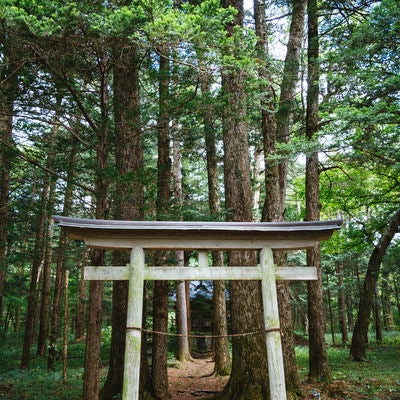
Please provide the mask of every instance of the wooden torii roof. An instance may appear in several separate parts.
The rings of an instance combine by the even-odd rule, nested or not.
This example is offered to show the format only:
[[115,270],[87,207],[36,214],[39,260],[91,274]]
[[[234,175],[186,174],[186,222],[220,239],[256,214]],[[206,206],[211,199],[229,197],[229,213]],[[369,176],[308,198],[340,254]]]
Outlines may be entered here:
[[312,248],[316,243],[329,239],[335,230],[340,228],[342,220],[295,222],[198,222],[176,221],[133,221],[86,219],[57,216],[53,216],[54,221],[60,225],[68,237],[75,240],[83,240],[88,247],[95,248],[129,250],[136,246],[148,249],[199,249],[218,250],[241,249],[260,249],[267,246],[273,249],[283,249],[290,250]]

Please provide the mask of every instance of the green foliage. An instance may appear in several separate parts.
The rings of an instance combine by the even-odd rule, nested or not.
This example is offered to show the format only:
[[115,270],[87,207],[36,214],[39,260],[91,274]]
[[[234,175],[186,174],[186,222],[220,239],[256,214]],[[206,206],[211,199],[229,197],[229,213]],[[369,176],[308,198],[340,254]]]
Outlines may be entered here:
[[[332,374],[332,382],[330,382],[331,390],[331,395],[335,398],[352,399],[352,392],[356,396],[364,396],[361,398],[376,399],[388,399],[391,394],[395,395],[398,394],[398,387],[400,380],[400,373],[397,359],[400,349],[398,340],[393,341],[393,337],[398,339],[398,332],[393,332],[393,334],[384,339],[383,344],[372,348],[370,352],[370,359],[366,362],[353,362],[348,359],[348,350],[346,346],[335,346],[329,345],[327,349],[328,359]],[[296,347],[296,355],[301,379],[307,379],[308,367],[308,347]],[[316,388],[328,391],[324,385],[315,384]],[[326,340],[330,341],[328,335]]]
[[[30,370],[25,370],[19,369],[19,359],[21,350],[22,342],[11,336],[2,339],[0,346],[0,350],[2,357],[0,364],[0,398],[10,400],[21,400],[29,398],[31,400],[77,400],[81,398],[82,390],[83,367],[85,350],[85,341],[77,343],[72,341],[68,344],[68,375],[67,382],[63,383],[62,370],[62,357],[56,362],[56,371],[47,371],[47,359],[39,357],[33,357]],[[108,360],[108,354],[110,343],[110,335],[106,333],[102,337],[102,362],[106,363]]]
[[[94,1],[4,0],[0,3],[1,35],[11,33],[19,43],[19,89],[15,103],[13,165],[11,173],[10,214],[7,249],[7,278],[3,305],[15,313],[20,304],[23,315],[40,205],[40,197],[45,168],[56,178],[55,214],[62,210],[67,180],[73,185],[74,199],[70,215],[93,218],[96,195],[93,191],[96,173],[106,181],[111,192],[107,199],[108,213],[113,216],[113,189],[119,180],[131,179],[132,175],[118,176],[114,159],[113,82],[112,71],[115,43],[137,47],[140,66],[141,110],[145,167],[138,173],[145,188],[145,218],[155,219],[157,170],[158,67],[165,45],[170,51],[171,79],[169,97],[169,116],[180,129],[174,140],[179,140],[182,152],[184,205],[173,200],[168,219],[209,220],[204,130],[204,110],[212,110],[212,128],[216,136],[221,196],[223,200],[222,139],[222,114],[225,105],[220,92],[220,72],[239,71],[246,86],[249,130],[253,148],[263,147],[260,132],[260,101],[266,94],[260,92],[260,78],[257,73],[258,66],[267,63],[271,73],[271,82],[263,82],[276,89],[282,73],[282,62],[278,60],[260,60],[255,57],[256,37],[251,26],[234,28],[231,37],[226,34],[226,26],[234,20],[235,9],[221,7],[218,0],[186,2],[175,8],[171,0]],[[323,268],[325,289],[332,290],[333,311],[337,312],[335,267],[343,266],[344,286],[354,302],[358,299],[360,281],[363,277],[370,252],[393,210],[399,206],[400,147],[399,132],[400,66],[399,61],[400,11],[396,1],[386,1],[375,4],[362,19],[355,13],[344,23],[332,18],[333,29],[320,37],[324,46],[322,56],[324,93],[319,137],[312,141],[303,140],[304,112],[300,97],[297,101],[295,128],[291,142],[278,145],[275,161],[291,160],[285,219],[298,221],[304,217],[304,165],[296,163],[298,157],[317,151],[321,154],[321,205],[323,218],[344,218],[344,227],[323,245]],[[10,399],[22,398],[25,384],[33,398],[79,398],[82,374],[83,344],[70,345],[71,376],[67,386],[60,385],[60,372],[45,373],[43,360],[34,359],[32,371],[17,371],[19,354],[4,350],[0,391],[12,380]],[[83,250],[82,243],[72,243],[66,250],[65,268],[70,270],[70,305],[73,312],[77,305],[78,279]],[[305,283],[293,283],[293,307],[300,316],[308,301]],[[101,167],[95,164],[101,130],[108,132],[108,165]],[[329,348],[333,369],[346,371],[353,365],[344,361],[348,356],[345,349]],[[398,268],[398,242],[392,246],[384,263],[392,280]],[[106,319],[111,313],[110,286],[105,284],[103,309]],[[373,374],[362,364],[353,377],[348,371],[342,377],[365,382],[362,373]],[[203,73],[209,77],[210,93],[201,94],[200,79]],[[289,264],[305,265],[304,253],[297,253],[289,257]],[[69,177],[70,167],[68,161],[75,148],[77,156],[72,165],[74,175]],[[110,333],[108,329],[103,338],[105,359]],[[55,153],[52,164],[47,166],[48,153]],[[348,305],[350,314],[355,314],[355,304]],[[216,220],[225,218],[223,210]],[[384,355],[374,350],[372,356]]]

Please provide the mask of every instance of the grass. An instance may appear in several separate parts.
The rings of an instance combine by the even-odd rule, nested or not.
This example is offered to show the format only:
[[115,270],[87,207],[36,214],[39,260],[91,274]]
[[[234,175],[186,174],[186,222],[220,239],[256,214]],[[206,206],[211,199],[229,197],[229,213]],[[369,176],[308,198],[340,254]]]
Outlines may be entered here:
[[[400,332],[386,333],[386,338],[382,344],[378,344],[371,339],[368,351],[367,350],[368,360],[364,362],[354,362],[349,360],[349,347],[344,345],[328,345],[328,360],[332,375],[332,381],[315,386],[319,389],[325,390],[325,395],[320,398],[335,398],[348,400],[361,399],[377,400],[379,399],[388,400],[395,399],[400,400]],[[296,352],[300,376],[303,381],[307,380],[308,366],[308,347],[297,347]]]
[[[328,358],[332,373],[332,381],[306,386],[309,394],[315,389],[321,392],[321,399],[331,399],[354,400],[358,399],[381,400],[389,400],[400,399],[400,332],[393,332],[386,335],[384,342],[378,345],[371,340],[368,352],[369,359],[367,362],[357,363],[349,361],[348,357],[349,351],[348,346],[340,345],[328,345]],[[18,368],[21,352],[21,344],[10,337],[0,342],[0,400],[79,400],[82,394],[83,374],[84,343],[70,343],[68,350],[68,379],[66,384],[62,383],[62,360],[58,361],[55,372],[47,370],[47,360],[37,357],[32,358],[29,370],[22,370]],[[296,347],[296,353],[301,380],[306,382],[308,369],[308,347]],[[102,358],[105,363],[108,357],[108,336],[102,347]]]
[[[55,371],[47,371],[47,358],[32,356],[30,363],[29,369],[25,370],[19,368],[21,352],[21,343],[16,343],[14,339],[10,337],[0,343],[0,400],[77,400],[81,399],[83,383],[83,363],[85,351],[85,343],[71,343],[68,347],[68,374],[66,383],[63,382],[62,369],[62,359],[57,361]],[[108,345],[104,345],[102,351],[102,359],[106,360],[108,356]]]

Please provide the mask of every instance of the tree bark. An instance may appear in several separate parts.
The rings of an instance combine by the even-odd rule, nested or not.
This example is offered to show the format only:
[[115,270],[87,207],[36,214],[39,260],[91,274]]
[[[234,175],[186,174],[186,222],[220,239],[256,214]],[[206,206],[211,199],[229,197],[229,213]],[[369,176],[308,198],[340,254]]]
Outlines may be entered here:
[[[213,286],[213,304],[214,308],[213,333],[215,335],[214,344],[214,360],[215,364],[213,373],[217,376],[224,376],[229,375],[231,368],[229,346],[227,334],[228,332],[226,310],[225,281],[214,281]],[[214,115],[214,110],[208,101],[203,110],[203,117],[206,152],[208,191],[208,200],[210,215],[217,220],[220,213],[220,203],[218,173],[218,160],[216,144],[216,135],[213,127]],[[203,72],[200,77],[200,81],[202,94],[206,100],[211,95],[209,71],[203,66]],[[222,266],[224,265],[222,252],[212,252],[213,266]],[[203,56],[202,55],[198,51],[200,64]]]
[[[237,68],[223,67],[222,78],[222,85],[224,105],[223,125],[225,204],[228,221],[252,221],[252,205],[248,133],[246,121],[246,96],[243,83],[245,71]],[[266,349],[264,335],[247,335],[233,338],[232,345],[232,371],[228,384],[219,398],[226,399],[267,399],[269,394]],[[230,286],[232,325],[232,330],[235,335],[263,330],[261,291],[259,282],[232,281]],[[238,10],[233,22],[227,27],[228,35],[232,35],[235,26],[241,27],[243,23],[243,6],[242,1],[222,1],[224,7],[232,6]],[[234,252],[229,253],[229,264],[246,266],[255,262],[255,252]]]
[[1,83],[0,88],[0,162],[0,266],[0,326],[3,313],[3,299],[4,285],[6,277],[6,268],[7,229],[9,209],[10,175],[12,164],[13,154],[12,120],[14,112],[14,102],[16,95],[18,81],[17,68],[15,57],[13,50],[14,47],[8,36],[9,34],[5,33],[0,35],[0,40],[3,45],[2,49],[3,55],[2,64],[0,68],[0,79]]
[[340,330],[342,337],[342,343],[344,344],[348,343],[348,329],[346,317],[347,316],[346,303],[344,284],[343,270],[343,266],[340,264],[336,264],[336,272],[338,280],[338,313]]
[[[163,220],[168,219],[168,215],[171,202],[171,168],[169,126],[170,119],[169,110],[169,97],[170,69],[168,55],[170,50],[166,47],[159,50],[159,115],[157,128],[158,132],[157,187],[157,220]],[[168,386],[167,363],[167,336],[163,334],[159,335],[155,334],[153,338],[152,363],[152,370],[151,379],[153,391],[155,396],[161,399],[169,399]],[[153,319],[153,330],[159,332],[168,333],[168,281],[154,281]],[[157,264],[161,264],[165,263],[166,255],[160,252],[157,256]]]
[[75,318],[75,340],[80,341],[85,335],[85,309],[84,305],[86,297],[86,282],[84,278],[84,269],[87,264],[87,260],[89,255],[89,251],[86,251],[83,257],[80,270],[79,282],[78,303]]
[[[176,359],[182,362],[187,361],[191,359],[189,344],[189,337],[187,313],[188,308],[186,302],[187,298],[186,291],[187,286],[185,281],[178,281],[176,284],[176,322],[178,337],[178,341],[176,353]],[[182,180],[181,144],[178,120],[174,120],[172,132],[173,136],[172,140],[173,142],[172,150],[173,154],[173,166],[172,170],[174,203],[175,214],[181,221],[182,219],[183,193]],[[184,251],[176,251],[175,256],[178,266],[184,266]],[[174,72],[174,74],[174,80],[176,77]]]
[[[329,379],[331,375],[328,363],[325,339],[325,321],[323,297],[321,264],[320,245],[318,244],[311,249],[307,250],[307,265],[313,266],[317,268],[318,278],[316,281],[308,281],[308,308],[309,330],[309,375],[308,377],[310,381],[317,381]],[[306,139],[313,140],[317,133],[318,129],[319,83],[319,63],[318,8],[316,0],[308,0],[308,73],[307,82],[308,86],[307,97],[306,126]],[[319,174],[319,166],[318,153],[316,152],[307,155],[306,160],[306,221],[316,221],[320,219]]]
[[[225,281],[214,281],[213,290],[214,320],[213,318],[213,334],[216,336],[214,340],[214,360],[215,364],[214,369],[214,375],[219,376],[226,376],[230,374],[231,370],[230,356],[228,338],[228,331],[226,313],[226,296]],[[213,266],[223,266],[223,252],[213,252]]]
[[368,262],[367,272],[364,281],[361,293],[357,317],[353,333],[350,351],[350,356],[353,361],[362,361],[367,358],[368,336],[368,330],[376,285],[379,275],[381,263],[387,248],[398,230],[400,223],[400,208],[396,211],[383,231],[378,243],[374,248]]
[[[49,223],[46,232],[43,267],[40,308],[39,315],[39,330],[37,346],[37,355],[44,357],[46,356],[46,346],[49,333],[50,301],[51,281],[52,244],[52,239],[54,226],[54,223],[48,218]],[[53,179],[51,184],[52,188],[50,190],[50,197],[54,196],[54,190],[55,180]]]
[[[103,281],[90,281],[89,286],[89,296],[87,308],[86,348],[85,352],[84,373],[83,398],[89,400],[99,400],[99,385],[101,337],[102,310]],[[104,265],[104,250],[93,250],[91,255],[92,265],[99,266]]]
[[[90,281],[89,286],[89,297],[87,309],[86,349],[85,353],[84,374],[83,397],[86,400],[99,400],[99,381],[101,338],[102,310],[103,281]],[[109,77],[108,56],[105,50],[99,59],[99,68],[101,72],[100,79],[101,83],[100,88],[100,98],[101,120],[99,125],[96,129],[97,143],[96,150],[97,152],[96,157],[97,169],[95,185],[95,216],[99,219],[106,219],[108,215],[108,195],[109,181],[103,173],[108,164],[110,140],[109,135]],[[104,265],[105,250],[94,249],[91,253],[92,266],[100,266]]]
[[[280,88],[280,99],[276,114],[274,113],[276,100],[271,84],[272,80],[267,62],[258,69],[261,76],[261,83],[260,91],[266,95],[261,105],[261,123],[264,146],[265,172],[265,190],[266,194],[263,208],[262,221],[283,221],[286,196],[286,185],[288,166],[288,160],[276,161],[276,149],[278,142],[289,143],[293,122],[294,98],[299,75],[300,55],[304,30],[304,17],[306,0],[293,2],[292,17],[284,66],[284,73]],[[292,315],[290,302],[289,283],[280,281],[277,285],[280,321],[283,334],[282,343],[284,358],[285,378],[288,389],[295,392],[299,384],[295,355]],[[256,30],[258,41],[258,55],[260,59],[267,60],[269,56],[267,24],[265,20],[265,0],[254,1]],[[274,252],[274,258],[277,265],[284,265],[286,261],[286,255],[281,252]]]
[[[64,252],[66,248],[66,236],[63,230],[61,232],[57,248],[56,263],[56,270],[54,283],[52,308],[49,339],[49,346],[47,366],[48,370],[54,370],[57,356],[57,340],[59,336],[61,309],[61,301],[63,281],[64,257]],[[64,199],[62,215],[68,216],[70,213],[72,204],[73,190],[74,164],[77,151],[77,141],[73,136],[71,139],[71,150],[69,154],[68,161],[66,187],[64,195]]]
[[[42,277],[41,298],[39,316],[39,331],[37,345],[37,355],[44,357],[46,354],[46,344],[49,334],[50,304],[51,300],[50,296],[51,284],[52,245],[52,240],[54,224],[50,219],[52,211],[54,207],[54,201],[56,180],[52,175],[50,178],[49,193],[49,199],[47,207],[47,213],[48,225],[46,229],[44,245],[43,272]],[[61,96],[57,94],[56,112],[52,129],[46,163],[46,168],[51,169],[54,163],[53,159],[55,154],[54,147],[54,138],[57,135],[59,123],[59,111],[61,103]]]
[[[139,65],[136,47],[122,41],[115,44],[113,58],[113,77],[115,132],[115,157],[118,174],[115,197],[115,218],[121,220],[140,220],[144,218],[143,204],[144,200],[144,192],[141,178],[143,166],[143,159],[139,97]],[[112,333],[109,370],[106,381],[101,392],[101,400],[112,400],[117,394],[122,393],[124,368],[125,342],[126,325],[127,317],[128,281],[113,281]],[[113,258],[113,265],[125,265],[129,260],[127,253],[115,252]]]
[[62,353],[63,363],[63,374],[62,372],[63,380],[63,384],[66,384],[68,380],[68,341],[69,319],[70,314],[69,309],[69,270],[67,269],[63,271],[64,273],[63,281],[64,283],[64,316],[63,339],[63,349]]
[[388,271],[383,271],[382,276],[381,292],[382,294],[382,307],[383,315],[384,329],[388,331],[392,331],[395,326],[393,314],[392,301],[393,292],[389,284],[389,275]]
[[[308,0],[292,0],[292,17],[290,27],[286,54],[284,64],[284,68],[280,90],[279,106],[277,110],[276,121],[276,138],[279,143],[289,143],[291,137],[294,118],[295,99],[299,81],[299,75],[301,52],[304,33],[305,11]],[[279,173],[280,179],[279,183],[281,194],[281,199],[284,200],[286,196],[286,192],[288,169],[289,160],[285,159],[280,162],[279,167]]]
[[37,219],[36,223],[35,244],[34,248],[31,272],[31,276],[26,317],[25,322],[25,331],[20,368],[25,369],[29,367],[31,346],[32,346],[36,328],[38,284],[40,275],[40,271],[42,264],[44,261],[44,254],[46,223],[48,218],[47,209],[49,198],[50,177],[46,171],[43,181],[41,200],[41,212]]
[[382,332],[381,311],[381,300],[379,292],[378,281],[375,288],[374,303],[374,308],[375,330],[375,335],[377,343],[382,343],[383,337]]
[[394,296],[395,294],[397,312],[400,316],[400,301],[399,284],[399,280],[396,275],[394,275],[393,280],[394,280],[393,284]]
[[331,295],[332,296],[330,287],[329,276],[328,274],[325,275],[326,283],[326,300],[328,308],[328,314],[330,325],[332,344],[335,344],[335,340],[334,317]]

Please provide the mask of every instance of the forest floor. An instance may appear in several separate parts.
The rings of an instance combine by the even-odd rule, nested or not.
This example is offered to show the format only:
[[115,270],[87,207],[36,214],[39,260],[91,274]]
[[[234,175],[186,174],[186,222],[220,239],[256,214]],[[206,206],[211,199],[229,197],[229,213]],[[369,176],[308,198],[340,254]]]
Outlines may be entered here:
[[171,400],[184,400],[205,398],[222,391],[227,382],[230,377],[217,377],[213,375],[214,363],[210,357],[203,357],[199,358],[193,358],[192,361],[188,361],[183,363],[177,363],[175,366],[168,369],[169,389],[171,396]]
[[[296,357],[302,393],[297,399],[322,400],[400,400],[400,331],[394,331],[386,334],[384,343],[378,344],[371,339],[367,353],[368,361],[357,363],[349,360],[349,350],[347,345],[331,344],[327,346],[329,364],[332,374],[332,380],[328,383],[307,383],[309,356],[309,349],[306,343],[300,343],[296,348]],[[48,371],[46,357],[32,357],[30,368],[23,370],[19,368],[21,349],[20,341],[18,344],[14,337],[0,338],[0,400],[82,400],[83,369],[85,349],[85,342],[73,342],[68,347],[68,380],[64,383],[62,373],[62,360],[58,361],[55,371]],[[211,353],[200,358],[195,355],[192,361],[179,364],[171,354],[169,361],[169,388],[172,400],[205,400],[222,391],[230,378],[213,376],[214,365]],[[109,354],[109,346],[106,340],[102,350],[102,359],[104,364],[103,379],[107,373],[107,362]]]
[[[204,357],[200,358],[195,358],[188,362],[180,363],[168,369],[169,385],[169,389],[171,396],[171,400],[184,400],[207,399],[222,391],[229,378],[227,377],[217,377],[213,375],[214,365],[211,357]],[[372,380],[371,382],[350,381],[337,379],[327,383],[320,383],[312,384],[304,381],[301,385],[301,394],[298,398],[314,400],[331,400],[335,399],[348,400],[400,400],[400,387],[395,391],[383,387],[379,388],[380,385]]]

